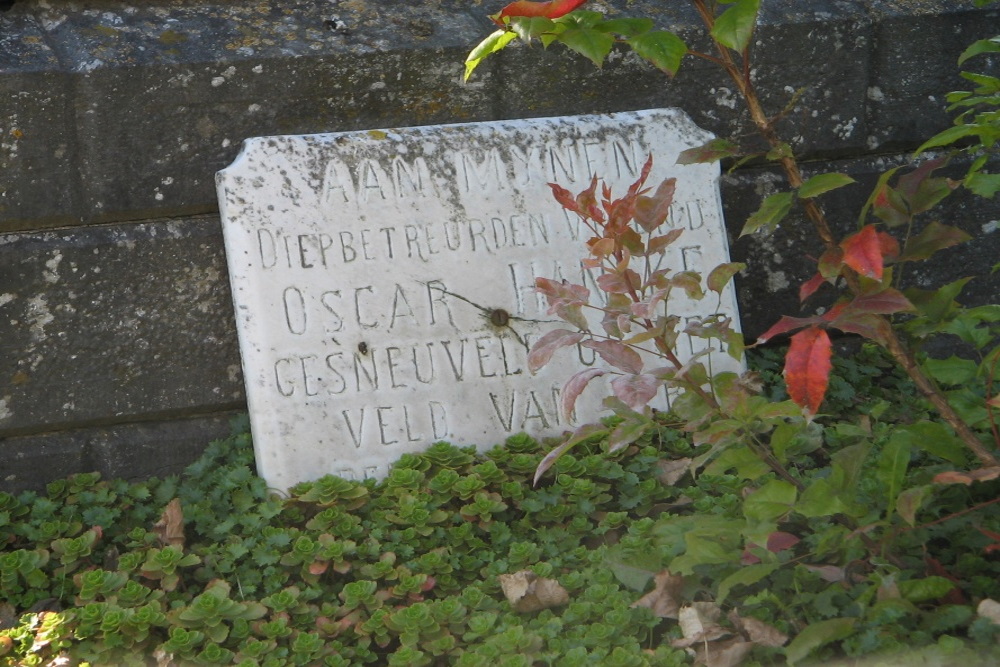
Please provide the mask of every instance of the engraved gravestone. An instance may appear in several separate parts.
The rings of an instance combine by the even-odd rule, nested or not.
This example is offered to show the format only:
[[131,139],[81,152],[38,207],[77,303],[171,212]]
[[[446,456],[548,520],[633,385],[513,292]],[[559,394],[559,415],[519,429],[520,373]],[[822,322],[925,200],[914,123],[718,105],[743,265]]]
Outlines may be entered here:
[[[556,182],[575,193],[587,187],[595,173],[621,195],[638,176],[648,154],[656,155],[649,186],[669,176],[677,177],[676,196],[667,225],[685,230],[664,258],[673,269],[706,271],[729,259],[718,193],[717,165],[675,166],[676,154],[711,138],[677,109],[629,113],[248,139],[235,163],[218,174],[219,195],[258,469],[272,487],[283,488],[330,473],[350,478],[385,475],[394,459],[440,440],[488,447],[521,430],[537,436],[556,434],[599,417],[606,386],[587,388],[569,419],[559,412],[561,385],[584,364],[602,364],[590,349],[565,349],[536,376],[525,365],[529,345],[557,325],[533,287],[536,276],[582,282],[579,262],[588,234],[577,218],[557,205],[546,183]],[[720,312],[738,319],[731,287],[720,301],[681,303],[682,317]],[[702,342],[682,339],[681,351],[692,355]],[[734,363],[727,355],[715,353],[715,369]]]

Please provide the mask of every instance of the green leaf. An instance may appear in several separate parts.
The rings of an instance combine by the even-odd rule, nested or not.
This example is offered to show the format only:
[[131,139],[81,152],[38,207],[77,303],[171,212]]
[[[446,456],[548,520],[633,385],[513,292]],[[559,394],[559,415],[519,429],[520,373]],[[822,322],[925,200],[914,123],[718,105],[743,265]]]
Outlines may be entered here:
[[955,584],[946,578],[939,576],[932,576],[921,579],[903,581],[898,584],[900,592],[903,598],[911,602],[922,602],[941,598],[954,588]]
[[516,17],[511,22],[511,27],[520,39],[527,42],[553,30],[555,23],[550,19],[543,17]]
[[897,513],[911,526],[916,526],[916,513],[921,507],[926,499],[931,493],[933,489],[933,485],[922,485],[922,486],[910,488],[903,491],[898,495],[896,506]]
[[979,172],[969,175],[965,180],[965,187],[980,197],[991,198],[1000,190],[1000,174],[995,174],[984,172]]
[[675,34],[665,31],[652,31],[626,39],[627,43],[635,52],[638,56],[650,62],[656,67],[671,76],[675,75],[680,66],[683,57],[688,51],[686,44]]
[[760,209],[750,216],[741,233],[741,237],[753,233],[763,226],[774,229],[790,211],[794,198],[794,192],[783,192],[770,195],[763,201]]
[[991,37],[993,38],[978,40],[965,49],[958,59],[958,65],[962,65],[967,60],[972,57],[985,53],[1000,53],[1000,37]]
[[738,0],[717,18],[711,30],[711,36],[725,46],[742,53],[748,46],[756,22],[760,4],[760,0]]
[[470,52],[465,62],[465,69],[464,80],[467,81],[475,69],[484,58],[505,48],[517,35],[514,31],[497,30],[486,38]]
[[721,606],[733,587],[740,585],[751,585],[760,581],[768,576],[782,565],[779,563],[761,563],[743,567],[725,578],[719,584],[715,603]]
[[803,183],[799,188],[797,192],[799,198],[804,199],[808,199],[855,182],[853,178],[841,173],[827,173],[814,176]]
[[558,37],[558,40],[574,51],[584,56],[593,62],[599,69],[613,47],[614,37],[608,34],[589,27],[570,27]]
[[949,145],[963,138],[970,136],[979,134],[979,130],[977,127],[968,125],[959,125],[947,129],[939,133],[922,144],[912,155],[916,156],[932,148]]
[[731,262],[722,264],[714,268],[709,274],[706,283],[710,290],[720,294],[733,277],[738,273],[746,268],[747,264],[738,262]]
[[620,546],[610,548],[605,558],[605,564],[622,584],[635,591],[642,591],[655,574],[659,573],[663,568],[659,551],[651,549],[636,550],[632,549],[627,552]]
[[965,446],[949,427],[939,422],[921,421],[903,426],[897,426],[890,437],[890,441],[899,441],[961,466],[966,463]]
[[971,240],[971,236],[959,228],[942,224],[937,221],[932,221],[917,235],[908,239],[899,261],[912,261],[928,259],[939,250],[957,245]]
[[604,21],[595,25],[595,29],[605,32],[613,33],[621,35],[627,38],[632,38],[651,31],[654,26],[654,22],[650,19],[646,18],[617,18]]
[[716,138],[711,140],[705,144],[682,151],[675,162],[680,165],[715,162],[720,160],[738,155],[740,151],[739,146],[733,142],[725,139]]
[[834,489],[826,479],[821,478],[813,481],[803,492],[799,500],[795,503],[794,511],[808,518],[850,513],[848,509]]
[[943,321],[953,308],[954,301],[971,277],[966,277],[943,286],[935,290],[922,290],[911,288],[904,291],[905,297],[916,307],[920,314],[926,317],[933,323],[938,323]]
[[794,664],[805,658],[815,649],[830,642],[848,637],[852,632],[857,619],[853,618],[835,618],[811,624],[801,631],[784,650],[790,664]]
[[903,483],[910,460],[911,449],[909,443],[903,439],[890,439],[883,449],[876,468],[877,477],[885,491],[888,502],[887,513],[891,514],[895,509],[895,505]]
[[927,358],[922,364],[925,369],[934,379],[943,384],[950,385],[962,385],[972,381],[978,373],[978,364],[971,360],[952,356],[946,359]]
[[748,520],[759,523],[773,521],[788,513],[795,503],[797,496],[797,491],[795,486],[785,480],[771,480],[747,497],[744,501],[743,511]]

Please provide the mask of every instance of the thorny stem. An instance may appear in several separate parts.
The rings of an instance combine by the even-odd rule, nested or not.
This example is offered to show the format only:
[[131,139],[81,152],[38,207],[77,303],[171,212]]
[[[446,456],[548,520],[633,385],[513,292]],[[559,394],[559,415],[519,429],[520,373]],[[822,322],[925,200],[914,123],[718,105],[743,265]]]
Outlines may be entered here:
[[[987,449],[968,425],[956,412],[939,390],[921,370],[904,343],[900,340],[887,316],[879,315],[885,326],[882,327],[884,340],[879,341],[913,381],[922,395],[929,401],[965,444],[985,466],[1000,466],[1000,461]],[[742,69],[734,62],[731,51],[722,44],[716,41],[723,67],[738,89],[746,104],[753,122],[759,133],[772,148],[779,148],[783,144],[769,119],[765,113],[752,83],[748,60],[745,56]],[[813,199],[804,199],[803,203],[806,215],[813,223],[818,235],[826,248],[832,248],[838,245],[824,213]],[[779,161],[791,188],[800,188],[803,180],[797,161],[793,156],[785,155]],[[706,26],[711,31],[715,17],[702,0],[691,0]],[[862,292],[857,274],[848,269],[845,276],[848,287],[856,296]]]

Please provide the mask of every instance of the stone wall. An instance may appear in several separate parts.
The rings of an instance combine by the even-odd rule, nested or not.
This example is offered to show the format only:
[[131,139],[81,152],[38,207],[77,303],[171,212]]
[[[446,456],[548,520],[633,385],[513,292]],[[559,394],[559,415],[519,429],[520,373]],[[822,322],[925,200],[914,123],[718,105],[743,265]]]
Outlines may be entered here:
[[[503,3],[483,0],[285,0],[281,2],[184,0],[105,1],[17,0],[0,13],[0,463],[0,489],[30,488],[71,472],[89,470],[130,477],[173,472],[192,459],[209,439],[226,434],[228,417],[245,407],[213,175],[232,161],[245,137],[628,110],[678,105],[698,124],[726,137],[749,129],[732,90],[710,65],[690,58],[672,82],[632,57],[616,54],[601,71],[560,49],[512,48],[484,63],[470,84],[461,83],[461,63],[471,45],[493,29],[486,17]],[[800,88],[802,96],[780,124],[811,171],[843,170],[869,185],[885,166],[899,164],[925,137],[949,125],[942,94],[964,86],[954,62],[967,43],[996,33],[1000,12],[956,0],[767,0],[754,47],[760,53],[755,74],[770,113],[783,109]],[[798,311],[795,289],[808,270],[801,246],[792,244],[802,226],[794,219],[777,235],[733,241],[734,259],[752,258],[752,269],[738,281],[745,331],[757,335],[781,313]],[[933,279],[979,273],[968,294],[978,302],[997,298],[999,281],[987,271],[1000,255],[999,203],[956,198],[945,210],[978,241],[950,251]],[[772,168],[746,166],[723,178],[723,196],[733,239],[762,196],[783,187]],[[680,2],[614,0],[597,4],[618,15],[648,15],[698,46],[697,18]],[[858,186],[838,192],[827,207],[848,228],[867,192]]]

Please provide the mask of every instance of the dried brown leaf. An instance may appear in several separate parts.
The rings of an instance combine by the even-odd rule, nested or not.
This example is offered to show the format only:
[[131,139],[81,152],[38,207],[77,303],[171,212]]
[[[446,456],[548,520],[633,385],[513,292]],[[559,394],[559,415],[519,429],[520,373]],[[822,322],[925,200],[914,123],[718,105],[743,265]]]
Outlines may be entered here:
[[726,616],[733,625],[747,640],[753,644],[771,647],[780,647],[788,642],[789,637],[773,626],[753,617],[741,617],[735,609]]
[[714,602],[696,602],[680,609],[678,615],[678,622],[684,638],[673,640],[670,644],[676,648],[686,648],[695,644],[714,641],[718,639],[732,635],[732,631],[719,625],[717,621],[721,614],[720,608]]
[[832,583],[841,582],[846,579],[846,568],[830,565],[815,566],[811,565],[804,565],[805,568],[819,575],[824,580]]
[[711,667],[736,667],[742,663],[753,647],[752,643],[743,641],[737,638],[733,638],[725,641],[704,643],[695,648],[695,664]]
[[4,602],[0,602],[0,630],[16,627],[18,623],[18,616],[14,607],[10,603]]
[[535,573],[528,570],[524,570],[511,574],[499,574],[500,585],[514,611],[521,613],[529,613],[567,604],[569,600],[568,592],[556,581],[552,579],[538,577]]
[[980,617],[987,618],[995,624],[1000,625],[1000,602],[988,598],[981,601],[977,608],[977,613]]
[[949,471],[940,473],[933,478],[932,482],[940,484],[959,483],[970,485],[974,482],[994,480],[1000,476],[1000,466],[992,466],[967,472],[957,471]]
[[683,585],[683,578],[679,575],[672,575],[667,569],[654,576],[654,589],[633,603],[631,607],[642,607],[649,608],[655,617],[677,619],[680,606],[678,601]]
[[672,486],[681,479],[691,466],[692,458],[684,458],[658,461],[656,465],[657,469],[656,476],[661,483],[667,486]]
[[152,527],[154,533],[162,545],[183,547],[185,540],[183,529],[183,514],[179,498],[174,498],[166,506],[160,518]]

